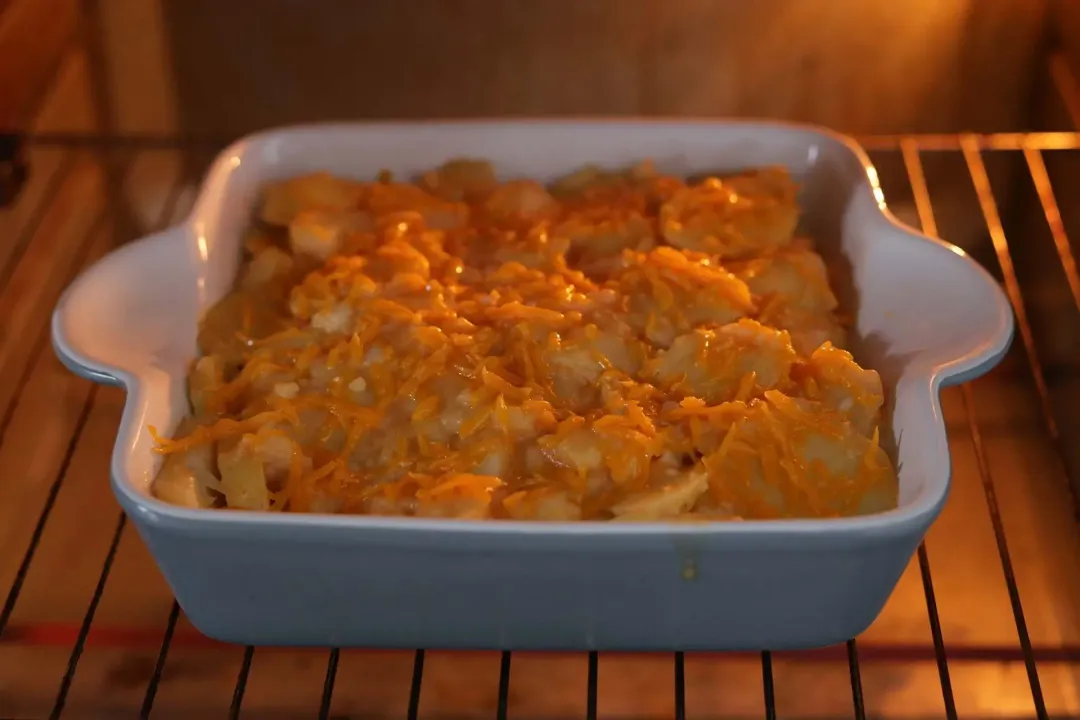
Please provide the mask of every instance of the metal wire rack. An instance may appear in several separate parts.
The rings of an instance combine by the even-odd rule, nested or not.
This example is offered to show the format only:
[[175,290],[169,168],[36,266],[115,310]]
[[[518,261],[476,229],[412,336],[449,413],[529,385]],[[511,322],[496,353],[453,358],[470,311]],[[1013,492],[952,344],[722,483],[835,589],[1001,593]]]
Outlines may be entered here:
[[[1017,314],[1019,335],[1009,359],[991,377],[946,393],[944,404],[954,450],[956,503],[950,534],[931,532],[894,600],[915,641],[897,642],[887,628],[839,647],[812,652],[620,658],[594,652],[546,658],[508,652],[479,657],[417,649],[406,654],[244,648],[241,652],[200,637],[189,625],[105,489],[108,453],[122,401],[120,393],[67,376],[52,359],[47,340],[48,313],[60,291],[77,272],[116,244],[174,220],[186,211],[192,187],[219,143],[216,139],[42,135],[25,137],[30,176],[18,200],[0,218],[0,305],[0,468],[0,591],[8,588],[0,613],[0,717],[202,717],[227,713],[229,717],[639,717],[1080,717],[1080,680],[1071,665],[1080,661],[1080,621],[1067,613],[1080,599],[1080,575],[1069,574],[1071,550],[1080,549],[1071,480],[1079,463],[1067,439],[1078,436],[1069,407],[1071,338],[1060,335],[1080,322],[1080,275],[1066,228],[1080,220],[1061,199],[1080,186],[1080,133],[871,137],[863,139],[879,168],[888,203],[903,218],[961,244],[999,276]],[[962,618],[982,615],[963,588],[975,580],[1002,585],[986,602],[997,605],[990,642],[968,642]],[[967,562],[954,560],[976,522],[990,524],[982,553]],[[457,697],[446,685],[483,683],[484,693]],[[1045,543],[1056,546],[1055,559],[1035,571],[1033,557],[1045,557]],[[1051,526],[1061,531],[1041,545],[1032,539]],[[1022,602],[1034,598],[1039,615],[1025,615]],[[1029,512],[1015,509],[1037,495],[1039,506]],[[263,657],[275,669],[256,682]],[[931,556],[947,570],[931,573]],[[543,700],[539,685],[560,699]],[[971,667],[990,668],[976,680]],[[1045,614],[1059,618],[1051,632]]]

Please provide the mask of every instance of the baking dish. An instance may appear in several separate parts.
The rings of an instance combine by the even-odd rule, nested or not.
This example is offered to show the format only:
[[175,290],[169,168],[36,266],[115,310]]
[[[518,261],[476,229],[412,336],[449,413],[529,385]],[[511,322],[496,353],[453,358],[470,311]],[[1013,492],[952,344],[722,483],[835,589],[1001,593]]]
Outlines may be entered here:
[[[977,377],[1001,359],[1012,338],[1013,320],[1009,304],[994,279],[959,249],[901,226],[888,213],[871,164],[854,142],[824,130],[773,123],[708,121],[494,121],[315,125],[266,132],[237,142],[215,160],[187,222],[113,251],[70,285],[53,313],[55,351],[71,370],[94,381],[125,386],[128,396],[111,463],[112,487],[194,626],[214,638],[247,644],[528,649],[670,650],[790,649],[827,645],[855,636],[875,619],[947,495],[951,463],[938,397],[941,386]],[[148,493],[159,461],[146,426],[172,429],[188,410],[183,376],[196,351],[196,325],[201,312],[229,290],[237,270],[241,236],[262,183],[316,170],[368,178],[384,167],[408,176],[453,156],[488,157],[502,174],[547,179],[587,162],[617,167],[650,157],[661,171],[688,175],[779,163],[802,181],[803,225],[836,271],[836,293],[855,320],[852,348],[859,362],[882,373],[900,481],[900,507],[887,513],[852,518],[699,524],[536,523],[194,510],[163,504]]]

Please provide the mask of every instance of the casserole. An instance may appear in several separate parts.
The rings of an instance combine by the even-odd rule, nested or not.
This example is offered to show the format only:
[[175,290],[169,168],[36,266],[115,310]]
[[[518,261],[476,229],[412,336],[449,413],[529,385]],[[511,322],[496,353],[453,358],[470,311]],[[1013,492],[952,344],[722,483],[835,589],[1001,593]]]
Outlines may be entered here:
[[[129,394],[111,465],[112,486],[193,624],[211,637],[249,644],[537,649],[781,649],[820,646],[853,637],[872,623],[946,497],[949,481],[948,446],[938,400],[939,387],[979,376],[1004,356],[1014,326],[1008,303],[990,275],[954,247],[903,228],[888,214],[870,162],[854,143],[822,130],[773,123],[522,121],[311,126],[268,132],[240,141],[217,158],[187,222],[119,249],[88,270],[65,292],[53,316],[53,341],[60,358],[74,371],[96,381],[123,384]],[[802,182],[803,227],[834,267],[834,288],[855,322],[850,346],[858,362],[881,373],[900,481],[899,507],[886,513],[852,518],[703,524],[638,524],[482,522],[302,514],[216,512],[165,505],[148,492],[159,461],[147,425],[171,430],[188,411],[184,377],[195,352],[199,314],[228,291],[238,270],[240,238],[262,184],[313,171],[368,178],[384,167],[406,177],[460,154],[489,158],[501,172],[546,180],[586,162],[617,166],[648,157],[664,172],[683,175],[769,165],[783,165]]]

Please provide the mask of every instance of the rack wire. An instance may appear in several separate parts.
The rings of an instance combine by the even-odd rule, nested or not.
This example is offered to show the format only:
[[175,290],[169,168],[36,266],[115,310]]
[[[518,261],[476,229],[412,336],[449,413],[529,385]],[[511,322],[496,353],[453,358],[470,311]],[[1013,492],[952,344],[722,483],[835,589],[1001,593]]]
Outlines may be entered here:
[[[49,358],[47,314],[61,288],[85,265],[118,243],[173,221],[185,211],[192,187],[223,138],[96,137],[41,134],[25,137],[32,177],[18,206],[0,215],[0,232],[9,237],[0,248],[0,311],[12,332],[0,339],[0,368],[10,380],[0,381],[0,460],[37,452],[26,445],[26,423],[56,420],[55,458],[22,462],[29,490],[3,490],[19,478],[0,478],[0,504],[18,501],[10,529],[0,532],[0,591],[7,590],[0,612],[0,717],[50,717],[107,711],[109,698],[70,703],[81,676],[95,672],[96,650],[139,651],[152,659],[126,688],[126,713],[144,717],[187,716],[161,697],[172,677],[183,672],[174,655],[191,647],[222,656],[229,649],[197,636],[173,600],[158,625],[95,624],[104,608],[117,615],[114,594],[131,584],[132,566],[153,574],[145,560],[131,564],[141,550],[122,513],[105,496],[107,442],[117,420],[118,394],[67,377],[60,392],[64,410],[53,416],[34,395],[59,383],[58,370],[42,370]],[[884,192],[894,209],[910,201],[911,217],[928,233],[950,235],[938,218],[928,163],[962,164],[982,227],[969,249],[999,276],[1017,315],[1019,340],[1002,372],[1015,379],[1017,364],[1027,365],[1027,381],[1051,454],[1061,498],[1067,498],[1072,466],[1051,379],[1042,353],[1046,343],[1029,306],[1038,284],[1017,267],[1032,240],[1009,226],[995,171],[1018,163],[1040,215],[1074,312],[1080,305],[1080,277],[1052,177],[1080,171],[1080,133],[1033,134],[892,136],[863,139],[881,168],[901,168]],[[1080,716],[1077,691],[1046,693],[1045,667],[1080,662],[1072,630],[1050,647],[1033,641],[1012,544],[1026,540],[1009,534],[989,435],[995,431],[980,413],[981,396],[970,383],[958,391],[962,423],[950,425],[953,442],[969,445],[989,522],[1016,643],[979,648],[948,640],[939,609],[941,597],[926,543],[920,546],[914,560],[929,632],[919,645],[886,644],[872,638],[849,641],[845,647],[802,654],[761,652],[754,655],[761,683],[759,711],[750,716],[834,716],[783,702],[784,680],[776,672],[793,658],[845,666],[850,699],[848,715],[859,719],[885,715],[863,683],[868,666],[932,661],[941,702],[936,716],[951,718],[978,714],[958,701],[958,669],[972,663],[1023,664],[1028,696],[1018,717]],[[541,717],[524,711],[514,692],[528,675],[527,655],[503,651],[491,667],[494,692],[475,709],[441,708],[426,703],[432,650],[414,649],[400,694],[400,711],[372,711],[363,717]],[[347,667],[351,651],[330,647],[317,655],[297,650],[288,656],[318,667],[322,687],[311,689],[309,708],[296,716],[341,717],[336,698],[357,678]],[[687,697],[699,663],[726,662],[725,656],[692,656],[679,652],[670,655],[670,708],[657,716],[705,717]],[[270,650],[245,647],[229,681],[231,692],[197,714],[248,715],[255,663]],[[76,578],[40,564],[55,561],[58,547],[81,552],[63,523],[79,515],[70,508],[88,502],[93,498],[92,544]],[[580,711],[543,717],[606,717],[600,668],[606,654],[589,651],[572,667],[581,684]],[[35,671],[38,685],[56,683],[45,693],[3,679],[33,656],[17,651],[44,647],[65,658]],[[55,622],[32,606],[47,594],[66,595],[90,588],[73,623]],[[138,218],[130,195],[157,165],[163,167],[156,218]],[[65,225],[56,219],[88,192],[96,199],[81,225]],[[43,266],[62,252],[69,258],[62,270]],[[124,612],[139,614],[138,591]],[[155,576],[157,603],[164,584]],[[260,705],[263,716],[273,716],[272,707]]]

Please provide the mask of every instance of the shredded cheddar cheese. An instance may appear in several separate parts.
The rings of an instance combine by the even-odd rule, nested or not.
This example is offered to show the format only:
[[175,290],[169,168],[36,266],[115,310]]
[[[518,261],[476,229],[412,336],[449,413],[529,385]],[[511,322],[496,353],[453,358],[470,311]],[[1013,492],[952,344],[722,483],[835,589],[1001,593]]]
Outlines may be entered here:
[[212,506],[253,510],[549,520],[636,520],[831,517],[884,510],[896,503],[896,473],[880,442],[881,381],[846,353],[824,264],[806,240],[795,237],[796,187],[783,169],[768,168],[692,183],[660,174],[649,163],[620,172],[588,168],[547,186],[531,181],[497,182],[489,164],[458,159],[425,174],[415,185],[385,175],[366,183],[317,173],[268,186],[257,222],[247,240],[243,283],[209,312],[200,329],[201,356],[189,375],[193,418],[170,439],[150,428],[159,452],[172,457],[156,484],[203,482]]

